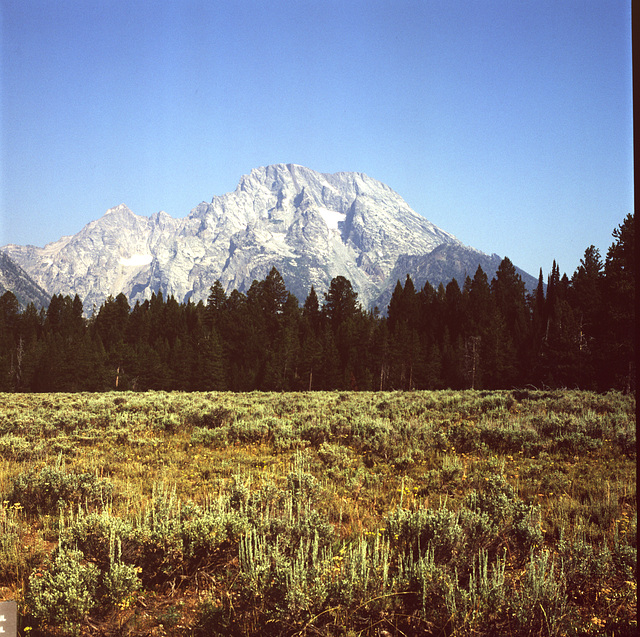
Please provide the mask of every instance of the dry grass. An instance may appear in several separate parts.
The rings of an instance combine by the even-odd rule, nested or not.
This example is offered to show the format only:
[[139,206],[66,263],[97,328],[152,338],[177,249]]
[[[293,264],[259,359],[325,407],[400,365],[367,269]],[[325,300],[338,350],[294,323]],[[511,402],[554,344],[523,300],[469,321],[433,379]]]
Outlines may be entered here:
[[[577,392],[444,392],[241,394],[220,393],[0,394],[0,530],[5,538],[1,544],[0,599],[17,599],[21,607],[23,634],[58,634],[64,627],[37,614],[31,592],[34,574],[51,572],[47,556],[92,512],[122,524],[123,567],[140,569],[141,588],[129,591],[115,607],[104,602],[98,587],[94,609],[64,630],[83,634],[176,635],[250,634],[307,635],[448,634],[477,635],[508,630],[512,634],[635,634],[637,520],[635,458],[635,399],[624,395]],[[108,483],[113,495],[90,501],[87,496],[43,510],[18,501],[15,479],[29,472],[31,482],[44,467],[58,468],[62,476],[90,475],[92,489]],[[184,537],[198,515],[212,518],[214,502],[230,525],[222,542],[211,538],[201,544]],[[503,555],[504,583],[499,588],[474,588],[473,573],[484,550],[488,556],[490,575]],[[240,563],[239,547],[251,531],[270,543],[261,547],[264,572]],[[473,493],[481,495],[494,520],[481,522],[469,503]],[[84,559],[107,571],[108,564],[87,543]],[[387,572],[383,567],[373,541],[388,541]],[[563,606],[556,608],[544,595],[561,585]],[[432,563],[426,545],[408,552],[418,536],[436,552]],[[520,620],[527,614],[541,619],[528,630]],[[154,526],[143,517],[157,516],[165,526]],[[304,597],[305,587],[316,591],[314,600]],[[316,558],[310,557],[314,540],[318,545]],[[274,554],[273,542],[279,537],[282,544]],[[407,522],[395,527],[398,514]]]

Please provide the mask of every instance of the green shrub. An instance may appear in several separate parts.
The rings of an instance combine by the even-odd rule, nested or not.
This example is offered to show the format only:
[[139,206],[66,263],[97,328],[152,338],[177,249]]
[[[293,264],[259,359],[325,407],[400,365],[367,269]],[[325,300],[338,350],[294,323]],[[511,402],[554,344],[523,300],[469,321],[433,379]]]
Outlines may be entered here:
[[210,501],[204,507],[191,502],[180,504],[172,491],[155,486],[152,502],[129,521],[110,515],[107,511],[76,516],[63,531],[61,537],[66,544],[77,546],[105,572],[110,586],[106,596],[114,603],[118,603],[135,589],[130,590],[139,574],[145,584],[165,582],[179,573],[189,572],[210,559],[226,543],[237,543],[241,535],[249,529],[247,516],[243,512],[249,492],[238,481],[225,498]]
[[113,485],[108,481],[97,477],[93,474],[67,472],[63,468],[46,466],[39,471],[35,468],[17,475],[13,480],[9,498],[13,502],[20,502],[28,513],[56,513],[59,508],[63,508],[71,504],[82,504],[93,506],[104,503],[111,498],[113,491]]
[[323,442],[318,449],[318,455],[325,465],[326,467],[338,469],[342,470],[346,468],[351,464],[352,458],[352,454],[347,448],[342,445],[333,443]]
[[446,483],[458,481],[464,474],[464,464],[457,455],[445,454],[442,459],[442,467],[440,470],[440,476],[443,483]]
[[450,562],[463,547],[465,540],[464,530],[460,524],[459,514],[444,508],[436,510],[423,510],[410,511],[400,508],[386,518],[386,532],[399,552],[412,553],[417,556],[424,555],[428,549],[433,551],[435,562]]
[[354,443],[364,451],[376,454],[383,457],[388,457],[390,441],[394,430],[389,420],[382,418],[371,418],[357,417],[353,423],[353,429]]
[[21,563],[21,557],[20,550],[21,546],[19,530],[19,516],[23,506],[18,503],[10,505],[9,501],[4,501],[0,506],[0,581],[8,580],[12,577],[17,575],[20,569]]
[[516,496],[511,486],[503,476],[498,474],[492,474],[485,477],[485,481],[481,491],[471,491],[466,497],[464,503],[469,509],[482,513],[486,513],[488,517],[493,523],[497,525],[505,521],[511,516]]
[[600,591],[604,587],[604,583],[612,574],[613,562],[611,552],[606,545],[597,548],[586,542],[584,538],[577,538],[570,542],[561,541],[559,545],[559,552],[563,560],[566,588],[572,599],[580,604],[593,603]]
[[197,418],[193,424],[201,424],[199,425],[210,429],[219,427],[231,423],[234,417],[233,412],[225,407],[220,406],[203,413]]
[[270,430],[267,424],[262,420],[251,420],[237,419],[228,425],[228,438],[230,442],[251,443],[265,442],[270,436]]
[[298,424],[300,439],[310,442],[312,445],[317,446],[328,440],[333,438],[331,426],[327,419],[319,419],[315,417],[313,418],[305,419],[304,422]]
[[[463,420],[452,423],[448,432],[448,439],[458,452],[472,453],[478,449],[478,445],[482,442],[482,438],[479,434],[478,427],[475,422],[468,420]],[[436,441],[441,448],[443,443]]]
[[182,424],[181,419],[178,414],[172,413],[168,413],[157,417],[154,424],[156,428],[167,432],[168,433],[174,433],[179,430]]
[[635,422],[626,419],[625,424],[616,427],[613,439],[614,443],[619,447],[623,454],[631,458],[636,457],[637,449],[637,432]]
[[31,458],[34,452],[34,447],[33,443],[22,436],[8,434],[0,437],[0,457],[7,458],[12,458],[15,460],[23,460]]
[[291,420],[282,418],[269,418],[266,423],[272,439],[272,444],[277,451],[282,451],[296,447],[301,443],[296,428]]
[[516,452],[522,450],[529,454],[535,453],[543,448],[543,444],[537,431],[521,424],[498,424],[494,422],[486,422],[480,427],[478,432],[480,440],[485,443],[490,450],[500,453]]
[[581,455],[588,454],[602,447],[602,440],[591,438],[582,432],[572,432],[567,434],[562,435],[555,438],[555,445],[558,451],[566,456]]
[[196,623],[193,628],[193,633],[195,637],[227,637],[234,634],[232,627],[233,621],[232,616],[234,610],[227,605],[223,605],[223,601],[215,596],[211,597],[202,601],[197,609],[197,618]]
[[208,506],[203,508],[193,504],[191,510],[188,515],[184,509],[182,515],[184,519],[180,528],[180,535],[185,559],[195,562],[209,558],[218,550],[220,546],[230,542],[235,544],[243,533],[247,532],[249,525],[247,516],[238,512],[225,509],[218,509]]
[[541,513],[541,509],[539,505],[529,505],[519,500],[514,503],[512,513],[512,530],[516,545],[523,554],[527,552],[533,547],[541,544],[543,539]]
[[69,550],[60,546],[53,557],[48,560],[44,568],[31,574],[29,578],[26,599],[29,610],[34,617],[48,625],[60,626],[69,633],[78,633],[80,623],[96,604],[95,596],[99,578],[99,571],[95,565],[85,562],[83,552],[76,550]]
[[142,586],[138,574],[141,568],[122,562],[122,543],[116,532],[115,527],[111,525],[109,541],[109,567],[102,575],[101,583],[104,597],[110,605],[124,608],[130,604],[133,594]]
[[[422,618],[426,623],[425,628],[443,627],[450,622],[451,610],[455,610],[455,601],[451,599],[453,584],[449,571],[442,565],[437,564],[434,558],[434,549],[429,549],[422,555],[417,556],[412,552],[398,554],[397,574],[394,580],[398,590],[407,595],[401,608],[401,613],[410,613]],[[431,633],[424,630],[424,634]]]
[[108,569],[112,561],[113,537],[118,539],[121,554],[124,553],[126,561],[131,562],[137,559],[140,554],[140,547],[142,543],[142,537],[131,522],[110,514],[106,510],[100,513],[94,511],[84,515],[80,515],[67,522],[60,534],[60,540],[64,545],[77,547],[102,570]]
[[220,447],[225,447],[228,443],[228,429],[225,425],[214,429],[210,429],[205,427],[195,427],[191,435],[190,442],[194,445],[201,444],[205,446]]
[[465,515],[464,519],[470,534],[476,542],[485,543],[491,541],[490,535],[502,529],[509,532],[502,534],[503,539],[509,540],[523,555],[528,554],[531,547],[542,541],[540,510],[539,506],[529,505],[519,499],[511,486],[501,474],[496,474],[485,477],[484,488],[480,491],[471,490],[465,498],[464,506],[471,510],[476,516]]
[[511,607],[520,630],[526,635],[550,635],[561,634],[560,630],[567,603],[565,578],[562,567],[556,571],[556,565],[548,550],[544,550],[537,554],[531,554],[520,590],[516,592],[511,602]]
[[498,527],[496,523],[486,512],[462,507],[460,511],[460,523],[467,537],[468,545],[476,549],[485,549],[495,544],[497,539]]
[[506,583],[505,577],[506,557],[506,551],[500,556],[496,556],[495,562],[489,566],[488,550],[479,549],[477,562],[473,559],[467,587],[461,585],[456,574],[454,585],[449,587],[445,597],[455,634],[464,635],[508,633],[504,629],[500,630],[508,619],[506,611],[506,603],[512,593]]

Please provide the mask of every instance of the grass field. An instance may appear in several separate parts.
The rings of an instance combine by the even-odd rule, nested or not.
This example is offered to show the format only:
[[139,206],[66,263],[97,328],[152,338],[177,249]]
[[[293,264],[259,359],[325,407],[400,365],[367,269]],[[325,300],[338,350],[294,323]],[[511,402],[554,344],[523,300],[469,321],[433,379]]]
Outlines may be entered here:
[[636,635],[637,586],[636,422],[634,397],[613,393],[514,391],[489,392],[289,393],[190,393],[0,394],[0,600],[15,599],[20,607],[20,635],[408,635]]

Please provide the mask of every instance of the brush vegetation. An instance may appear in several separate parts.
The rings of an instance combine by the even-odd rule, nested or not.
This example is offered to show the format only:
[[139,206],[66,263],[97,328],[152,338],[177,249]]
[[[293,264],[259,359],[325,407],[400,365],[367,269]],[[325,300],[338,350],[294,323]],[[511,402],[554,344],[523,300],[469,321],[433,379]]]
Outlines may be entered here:
[[19,601],[20,635],[358,635],[635,635],[637,587],[636,422],[633,395],[562,391],[442,391],[415,392],[207,393],[0,394],[0,598]]

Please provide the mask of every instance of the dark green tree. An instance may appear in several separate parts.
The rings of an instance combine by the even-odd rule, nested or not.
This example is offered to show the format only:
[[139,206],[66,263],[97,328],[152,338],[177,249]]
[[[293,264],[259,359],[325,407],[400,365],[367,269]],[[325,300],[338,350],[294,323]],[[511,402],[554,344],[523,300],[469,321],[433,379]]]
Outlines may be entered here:
[[548,280],[544,317],[544,330],[540,352],[538,371],[540,375],[536,381],[553,388],[567,387],[575,383],[579,361],[579,331],[573,310],[570,303],[570,283],[565,273],[561,278],[559,268],[554,260]]
[[300,389],[310,390],[317,387],[322,375],[323,352],[322,343],[323,319],[316,291],[312,286],[303,306],[300,327],[300,362],[299,367]]
[[622,223],[613,232],[614,241],[608,250],[604,267],[605,282],[604,289],[606,312],[605,318],[606,330],[604,338],[605,347],[608,354],[605,363],[608,385],[630,391],[635,390],[635,372],[636,320],[635,314],[636,302],[635,286],[637,270],[637,263],[635,245],[635,218],[633,214],[628,214]]
[[357,300],[357,293],[353,290],[351,282],[342,276],[338,276],[332,279],[327,293],[325,293],[325,301],[323,309],[335,334],[341,326],[345,324],[347,320],[354,318],[361,310]]
[[[358,383],[357,371],[360,365],[358,358],[364,351],[366,334],[366,329],[363,322],[363,312],[357,300],[357,294],[353,289],[351,283],[344,276],[339,276],[332,279],[328,291],[325,295],[325,303],[323,307],[323,313],[327,318],[339,360],[338,366],[341,377],[339,388],[347,389],[357,387]],[[329,347],[325,353],[334,349]],[[332,366],[327,364],[327,368]]]
[[106,350],[110,352],[123,343],[128,325],[130,309],[129,303],[127,297],[121,292],[115,299],[111,296],[108,297],[100,308],[96,317],[93,323],[93,328],[95,332],[100,338]]
[[387,320],[389,328],[390,344],[388,357],[389,365],[387,382],[390,387],[401,389],[413,389],[416,385],[416,381],[420,376],[419,368],[422,361],[422,343],[419,336],[420,317],[419,312],[419,302],[412,279],[407,275],[404,286],[398,281],[390,301]]
[[594,390],[598,388],[596,372],[601,366],[603,351],[604,306],[603,302],[604,288],[604,267],[598,249],[591,245],[585,252],[583,257],[571,280],[570,293],[570,301],[576,321],[578,330],[576,337],[578,349],[578,377],[576,381],[580,387]]
[[207,300],[207,310],[215,313],[223,310],[227,300],[227,295],[219,279],[218,278],[210,288],[210,293]]
[[496,377],[494,381],[494,386],[513,386],[521,383],[526,370],[523,364],[526,358],[529,334],[529,315],[527,306],[525,285],[511,261],[506,256],[500,264],[491,285],[491,290],[500,323],[504,328],[499,336],[500,342],[497,346],[501,351],[499,352],[500,368],[496,370]]
[[22,362],[24,351],[24,339],[20,339],[19,332],[20,306],[17,298],[11,291],[6,291],[0,298],[0,391],[11,391],[21,385],[22,376]]
[[395,287],[389,302],[387,313],[387,320],[389,329],[391,332],[395,332],[396,327],[401,321],[405,320],[406,317],[403,306],[403,287],[399,279]]
[[282,315],[285,305],[289,297],[289,293],[282,277],[278,270],[273,266],[261,286],[261,298],[262,308],[268,323],[270,323],[273,329],[277,329],[278,318]]

